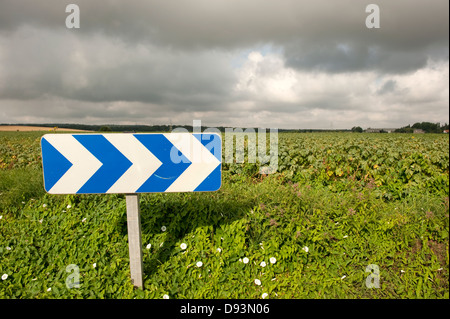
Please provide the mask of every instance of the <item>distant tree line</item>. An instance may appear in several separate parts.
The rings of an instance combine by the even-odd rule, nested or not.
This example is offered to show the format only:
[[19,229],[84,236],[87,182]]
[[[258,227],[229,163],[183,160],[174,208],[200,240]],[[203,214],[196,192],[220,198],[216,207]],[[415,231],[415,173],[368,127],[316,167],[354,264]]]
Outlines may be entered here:
[[395,130],[395,132],[400,133],[410,133],[414,132],[415,129],[420,129],[424,131],[426,133],[441,133],[445,130],[449,130],[449,124],[445,123],[442,127],[440,124],[441,123],[422,122],[421,123],[417,122],[412,125],[408,125],[404,127]]
[[363,131],[363,129],[361,127],[357,126],[353,127],[352,127],[351,131],[355,133],[362,133]]
[[[54,128],[55,127],[69,129],[93,131],[104,132],[170,132],[176,128],[183,128],[190,132],[194,131],[192,125],[124,125],[108,124],[96,125],[82,124],[60,123],[45,123],[43,124],[0,124],[1,125],[12,125],[35,126]],[[345,129],[278,129],[278,132],[306,133],[321,132],[345,132],[351,130]],[[215,128],[224,133],[227,127],[220,126]],[[209,127],[203,125],[201,128],[202,131]],[[270,128],[266,128],[267,133]],[[257,127],[253,128],[257,131]],[[242,129],[246,129],[244,126]]]

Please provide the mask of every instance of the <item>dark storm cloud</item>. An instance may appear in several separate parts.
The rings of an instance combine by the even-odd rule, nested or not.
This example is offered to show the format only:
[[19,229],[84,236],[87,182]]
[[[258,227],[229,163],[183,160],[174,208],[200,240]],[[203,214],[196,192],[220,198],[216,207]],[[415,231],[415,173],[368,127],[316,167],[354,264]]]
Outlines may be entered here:
[[40,29],[31,29],[27,27],[15,31],[12,37],[0,42],[5,49],[3,54],[0,53],[0,61],[4,61],[0,78],[5,77],[4,83],[0,86],[0,97],[7,99],[24,99],[39,98],[45,95],[52,95],[84,101],[98,102],[123,101],[136,101],[166,104],[184,102],[183,107],[209,105],[213,105],[228,94],[234,81],[234,76],[229,67],[228,55],[220,52],[182,52],[152,45],[127,44],[119,39],[111,41],[99,36],[85,36],[81,40],[73,34],[68,34],[63,30],[56,32],[45,32]]
[[286,44],[285,49],[286,64],[297,69],[330,72],[377,71],[385,73],[402,73],[414,71],[425,66],[429,59],[438,60],[448,60],[448,1],[375,1],[380,9],[380,29],[366,29],[364,20],[367,14],[361,15],[362,10],[368,4],[363,1],[353,1],[353,7],[358,7],[360,11],[336,12],[348,21],[341,24],[339,18],[330,18],[312,30],[300,35],[299,38]]

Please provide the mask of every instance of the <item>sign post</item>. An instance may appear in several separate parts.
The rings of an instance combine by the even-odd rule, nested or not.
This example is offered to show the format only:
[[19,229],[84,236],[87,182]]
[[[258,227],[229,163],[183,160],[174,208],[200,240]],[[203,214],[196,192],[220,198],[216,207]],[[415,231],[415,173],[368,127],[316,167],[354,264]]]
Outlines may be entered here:
[[131,279],[134,286],[141,288],[143,288],[143,268],[142,255],[141,232],[140,212],[139,199],[139,194],[126,194],[127,219],[128,239],[129,249],[130,267]]
[[126,194],[127,221],[131,280],[136,287],[143,287],[143,269],[139,197],[139,193],[217,191],[221,185],[221,136],[216,133],[150,133],[144,134],[110,133],[108,134],[46,134],[41,139],[44,187],[49,194],[108,194],[119,193]]

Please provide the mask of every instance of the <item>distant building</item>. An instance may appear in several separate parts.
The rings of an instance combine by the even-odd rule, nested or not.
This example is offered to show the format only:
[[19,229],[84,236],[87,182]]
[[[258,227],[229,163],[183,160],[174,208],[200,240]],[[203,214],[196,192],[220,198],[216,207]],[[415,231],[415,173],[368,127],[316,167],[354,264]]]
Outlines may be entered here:
[[391,133],[395,131],[397,129],[395,128],[367,128],[366,131],[368,133],[379,133],[384,132]]
[[421,129],[415,129],[414,128],[413,133],[420,134],[425,133],[425,131]]

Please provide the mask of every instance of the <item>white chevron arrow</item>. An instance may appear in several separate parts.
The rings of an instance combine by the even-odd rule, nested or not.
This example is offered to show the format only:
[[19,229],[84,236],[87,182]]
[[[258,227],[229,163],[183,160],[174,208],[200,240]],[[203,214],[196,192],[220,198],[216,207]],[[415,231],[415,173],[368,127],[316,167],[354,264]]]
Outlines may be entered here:
[[193,163],[167,188],[166,192],[192,191],[205,180],[205,178],[221,163],[193,134],[183,133],[167,133],[163,135],[189,160]]
[[80,143],[71,135],[61,134],[51,134],[45,136],[45,139],[67,159],[73,164],[68,171],[58,180],[48,192],[52,194],[59,194],[76,193],[86,182],[103,164],[94,156]]
[[104,137],[126,157],[133,163],[131,167],[115,182],[107,192],[108,193],[133,193],[161,166],[162,162],[145,147],[131,134],[105,134]]

